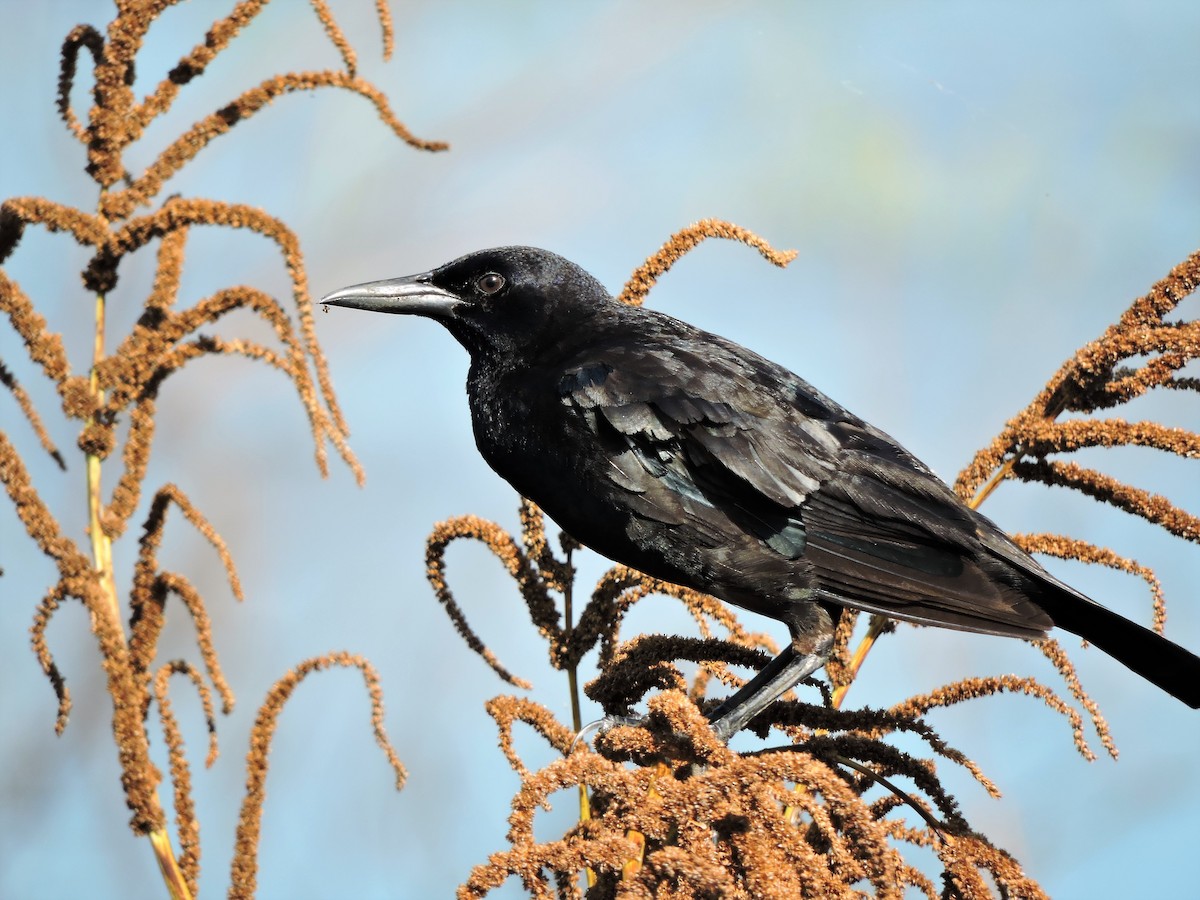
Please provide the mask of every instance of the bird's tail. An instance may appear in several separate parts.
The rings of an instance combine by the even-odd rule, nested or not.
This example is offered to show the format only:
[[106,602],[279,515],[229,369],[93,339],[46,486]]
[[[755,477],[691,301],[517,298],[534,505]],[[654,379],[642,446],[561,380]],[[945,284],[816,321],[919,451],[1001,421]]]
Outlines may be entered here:
[[1087,640],[1136,673],[1194,709],[1200,708],[1200,657],[1154,632],[1100,605],[1065,586],[1048,585],[1045,594],[1038,602],[1058,626]]

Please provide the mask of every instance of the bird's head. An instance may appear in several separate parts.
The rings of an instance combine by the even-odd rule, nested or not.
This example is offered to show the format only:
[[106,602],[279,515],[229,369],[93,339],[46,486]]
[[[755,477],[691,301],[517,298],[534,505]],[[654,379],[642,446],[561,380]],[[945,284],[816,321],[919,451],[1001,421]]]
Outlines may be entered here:
[[599,308],[612,301],[604,287],[581,267],[549,251],[525,247],[507,247],[476,251],[426,273],[352,285],[322,297],[321,304],[389,313],[422,315],[440,321],[475,358],[502,357],[531,351],[567,340],[580,331]]

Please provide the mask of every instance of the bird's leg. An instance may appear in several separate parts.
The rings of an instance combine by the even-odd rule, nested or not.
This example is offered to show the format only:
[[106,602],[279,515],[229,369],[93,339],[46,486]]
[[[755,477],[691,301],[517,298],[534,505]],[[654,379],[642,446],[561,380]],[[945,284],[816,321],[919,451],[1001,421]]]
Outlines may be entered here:
[[814,648],[804,651],[795,640],[738,691],[722,703],[710,716],[713,731],[721,741],[726,742],[752,719],[801,680],[826,664],[832,648],[831,637],[823,637]]
[[[708,717],[715,735],[725,744],[754,717],[803,679],[825,665],[832,651],[834,631],[841,614],[841,607],[827,607],[813,602],[795,606],[788,621],[791,638],[789,645],[753,678],[718,706]],[[640,716],[607,716],[602,719],[588,724],[576,735],[571,747],[595,733],[604,733],[615,726],[641,725],[646,719]]]
[[[758,674],[722,703],[708,716],[714,733],[724,744],[751,720],[800,681],[824,665],[828,659],[832,648],[832,637],[824,636],[816,642],[816,648],[806,651],[800,649],[795,639],[776,657],[769,662]],[[641,725],[646,717],[636,716],[607,716],[585,725],[572,741],[571,749],[580,741],[585,741],[594,733],[603,733],[616,726]]]
[[789,645],[753,678],[717,707],[709,717],[714,733],[725,743],[753,718],[799,682],[823,666],[832,652],[834,631],[842,608],[810,602],[796,605],[788,621],[791,638]]

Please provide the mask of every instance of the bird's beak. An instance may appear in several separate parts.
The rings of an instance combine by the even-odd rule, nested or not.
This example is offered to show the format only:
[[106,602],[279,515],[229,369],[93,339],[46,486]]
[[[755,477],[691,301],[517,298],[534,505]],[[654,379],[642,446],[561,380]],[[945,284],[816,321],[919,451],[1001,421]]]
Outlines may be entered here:
[[387,313],[420,315],[437,318],[445,317],[464,302],[458,296],[431,283],[431,272],[422,274],[363,283],[346,287],[328,294],[318,302],[322,305],[335,306]]

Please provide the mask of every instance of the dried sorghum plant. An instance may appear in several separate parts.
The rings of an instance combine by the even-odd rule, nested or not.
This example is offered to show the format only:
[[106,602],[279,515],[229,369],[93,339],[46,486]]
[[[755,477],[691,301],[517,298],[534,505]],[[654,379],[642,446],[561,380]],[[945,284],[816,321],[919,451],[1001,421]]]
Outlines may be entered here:
[[[742,755],[715,741],[703,714],[708,682],[713,676],[732,688],[742,682],[728,667],[758,668],[776,651],[768,637],[745,631],[730,608],[712,598],[615,565],[602,577],[578,615],[573,608],[573,541],[560,534],[564,559],[551,552],[543,518],[531,503],[522,500],[520,539],[475,516],[461,517],[437,525],[427,544],[428,578],[463,638],[508,683],[525,688],[472,631],[448,586],[444,554],[447,544],[462,537],[482,542],[499,558],[515,581],[555,668],[567,671],[573,720],[568,726],[533,700],[505,695],[488,702],[503,751],[522,783],[512,802],[508,849],[494,854],[459,889],[460,898],[481,897],[515,875],[533,897],[579,896],[585,891],[595,897],[858,897],[902,897],[910,887],[931,898],[1043,897],[1043,892],[1014,859],[971,828],[938,777],[936,758],[963,767],[993,796],[1000,793],[972,760],[943,741],[921,718],[929,710],[1004,691],[1035,697],[1066,718],[1079,753],[1095,758],[1085,738],[1084,715],[1054,691],[1030,677],[973,676],[901,701],[885,711],[839,709],[870,648],[892,626],[876,617],[856,650],[850,651],[857,615],[843,615],[827,672],[831,685],[810,679],[820,703],[802,702],[791,694],[750,723],[762,738],[776,733],[788,743]],[[955,489],[976,506],[1007,476],[1060,484],[1132,512],[1194,542],[1200,533],[1195,516],[1100,473],[1046,458],[1092,445],[1141,444],[1192,458],[1200,453],[1200,435],[1151,423],[1130,425],[1118,420],[1055,421],[1066,410],[1088,413],[1122,403],[1154,387],[1196,391],[1200,382],[1175,374],[1200,354],[1200,323],[1163,320],[1200,282],[1200,254],[1195,254],[1139,300],[1101,339],[1083,348],[960,476]],[[708,219],[678,233],[636,271],[620,295],[624,302],[641,303],[659,275],[705,238],[742,240],[779,266],[792,260],[754,235],[728,223]],[[1151,587],[1154,626],[1161,630],[1166,613],[1161,588],[1151,569],[1106,549],[1061,535],[1018,536],[1027,551],[1102,564],[1138,575]],[[597,647],[599,675],[584,690],[610,714],[623,714],[649,694],[647,718],[639,727],[614,727],[597,739],[595,753],[575,737],[581,726],[576,670],[589,650]],[[620,626],[632,605],[653,593],[679,600],[697,622],[700,638],[643,635],[621,642]],[[1061,674],[1072,698],[1085,710],[1104,748],[1117,755],[1106,724],[1057,641],[1031,641]],[[535,838],[534,813],[569,788],[581,791],[581,821],[556,841]],[[530,771],[513,747],[513,725],[523,721],[563,756],[538,771]],[[939,885],[905,859],[904,850],[929,847],[941,867]],[[930,757],[914,758],[886,741],[895,732],[906,732],[924,741]],[[688,683],[676,662],[698,662],[700,672]],[[915,796],[892,784],[898,775],[916,786]],[[1132,357],[1147,358],[1139,369],[1119,368]]]
[[[31,637],[36,656],[58,696],[57,731],[67,727],[72,701],[47,641],[47,628],[61,603],[74,597],[88,609],[112,703],[112,726],[133,833],[150,838],[171,897],[192,897],[198,888],[199,834],[181,733],[167,694],[172,674],[185,676],[199,693],[211,733],[208,764],[216,757],[214,693],[228,713],[234,699],[215,650],[205,601],[187,576],[162,569],[157,556],[172,506],[212,544],[238,600],[243,594],[230,550],[194,501],[173,483],[152,490],[125,613],[113,574],[112,549],[142,504],[160,389],[164,381],[201,355],[240,355],[273,366],[290,380],[308,417],[318,468],[326,474],[329,443],[361,482],[362,471],[346,443],[347,432],[314,331],[312,304],[298,238],[284,223],[256,208],[212,199],[162,195],[167,182],[213,140],[284,94],[336,86],[370,100],[384,124],[413,148],[438,151],[446,145],[417,138],[396,118],[383,94],[356,73],[356,56],[325,0],[309,2],[341,58],[341,69],[277,74],[187,128],[140,173],[127,170],[126,152],[261,12],[268,0],[244,0],[219,20],[146,97],[134,95],[134,66],[150,25],[174,0],[117,0],[115,15],[103,34],[88,24],[72,29],[62,47],[57,109],[68,130],[86,150],[88,173],[100,191],[94,213],[39,197],[15,197],[0,203],[0,264],[16,250],[28,225],[67,233],[93,254],[81,276],[94,301],[94,356],[83,364],[69,359],[62,340],[18,284],[0,269],[0,306],[33,362],[55,386],[65,418],[79,423],[78,444],[87,486],[88,545],[85,550],[63,528],[34,485],[12,435],[0,431],[0,478],[28,535],[57,568],[58,577],[37,606]],[[252,287],[226,287],[187,308],[178,308],[180,281],[190,230],[199,225],[255,231],[277,245],[292,284],[290,305]],[[332,653],[308,661],[279,681],[263,706],[250,744],[248,783],[233,866],[232,896],[251,896],[268,747],[276,717],[293,688],[308,672],[335,665],[360,668],[371,696],[375,733],[401,783],[405,774],[382,729],[382,694],[371,664],[349,653]],[[131,331],[116,343],[106,331],[109,298],[125,259],[157,242],[154,284]],[[157,790],[161,775],[149,757],[149,709],[156,702],[168,752],[180,855],[173,852]],[[169,597],[194,625],[201,662],[155,661]],[[200,333],[235,310],[247,310],[267,324],[279,340],[276,346]],[[67,460],[51,441],[41,413],[2,360],[0,382],[13,397],[44,451],[65,469]],[[93,103],[84,122],[72,107],[71,98],[81,54],[91,61]],[[386,58],[394,39],[388,3],[376,0]],[[104,465],[119,467],[112,493],[102,495]]]

